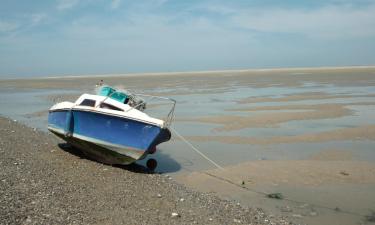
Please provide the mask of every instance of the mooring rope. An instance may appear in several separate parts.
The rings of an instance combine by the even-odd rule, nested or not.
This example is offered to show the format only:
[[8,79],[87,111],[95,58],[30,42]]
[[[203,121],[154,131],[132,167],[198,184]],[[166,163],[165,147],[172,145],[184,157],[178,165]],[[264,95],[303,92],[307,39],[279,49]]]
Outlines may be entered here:
[[[215,175],[205,171],[197,171],[198,173],[205,174],[212,177],[232,185],[237,186],[237,187],[257,194],[262,195],[266,197],[270,194],[266,192],[257,190],[253,188],[247,187],[243,185],[240,185],[227,178]],[[282,200],[283,200],[296,203],[304,204],[308,204],[315,207],[323,209],[331,210],[336,212],[339,213],[349,214],[362,217],[366,216],[359,213],[354,212],[347,210],[337,208],[334,208],[327,206],[301,201],[283,197]],[[216,167],[221,170],[225,171],[225,169],[212,160],[196,148],[192,143],[187,140],[173,128],[171,127],[169,128],[184,142],[191,147],[194,151],[200,155]]]
[[171,130],[183,141],[193,149],[193,150],[204,158],[212,164],[219,169],[224,170],[224,168],[219,165],[204,154],[200,151],[187,140],[181,135],[173,128],[171,126]]

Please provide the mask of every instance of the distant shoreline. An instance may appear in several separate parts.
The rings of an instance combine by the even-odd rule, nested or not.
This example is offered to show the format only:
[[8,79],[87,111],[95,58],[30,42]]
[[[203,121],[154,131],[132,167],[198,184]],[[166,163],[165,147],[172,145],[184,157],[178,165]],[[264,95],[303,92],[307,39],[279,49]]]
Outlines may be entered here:
[[243,73],[247,72],[251,73],[258,72],[276,72],[295,71],[293,72],[300,71],[308,71],[331,70],[342,70],[355,69],[353,70],[362,69],[375,69],[375,65],[369,65],[367,66],[335,66],[329,67],[331,66],[319,67],[307,67],[273,68],[244,69],[212,70],[201,71],[167,72],[130,73],[125,73],[121,74],[117,73],[111,74],[102,74],[80,75],[72,75],[50,76],[27,77],[5,78],[0,78],[0,80],[13,80],[17,79],[21,80],[36,79],[58,79],[81,78],[88,78],[123,77],[146,76],[170,76],[185,75],[214,74],[218,74],[231,72],[232,73]]

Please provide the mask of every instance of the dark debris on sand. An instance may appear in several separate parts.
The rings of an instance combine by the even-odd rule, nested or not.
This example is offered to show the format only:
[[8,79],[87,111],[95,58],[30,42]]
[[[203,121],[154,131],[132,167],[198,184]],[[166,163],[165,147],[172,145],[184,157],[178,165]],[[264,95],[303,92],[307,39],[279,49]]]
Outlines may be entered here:
[[27,127],[11,120],[0,118],[0,224],[289,224],[285,219],[267,216],[261,209],[244,207],[229,201],[222,200],[211,194],[199,193],[188,189],[163,175],[157,174],[151,174],[135,170],[130,167],[122,168],[105,165],[77,156],[61,149],[57,146],[61,141],[48,134]]

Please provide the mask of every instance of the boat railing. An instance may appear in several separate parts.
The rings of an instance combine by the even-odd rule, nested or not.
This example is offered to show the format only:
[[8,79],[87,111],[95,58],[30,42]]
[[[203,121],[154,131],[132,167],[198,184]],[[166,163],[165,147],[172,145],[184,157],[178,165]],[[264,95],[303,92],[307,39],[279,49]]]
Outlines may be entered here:
[[[146,104],[147,103],[148,104],[154,100],[157,99],[170,102],[170,104],[172,104],[171,108],[168,113],[164,118],[163,120],[164,122],[164,127],[165,127],[169,128],[174,118],[174,113],[176,104],[176,100],[166,97],[158,96],[143,94],[137,94],[128,90],[126,91],[129,93],[130,93],[135,96],[143,97],[147,98]],[[142,104],[145,104],[145,101],[141,101],[137,104],[132,106],[128,104],[131,108],[130,108],[124,112],[128,112],[134,109],[138,109]],[[100,106],[100,105],[113,95],[116,92],[113,92],[104,98],[96,107]]]
[[[176,100],[166,97],[158,96],[143,94],[136,94],[132,93],[136,96],[145,97],[147,98],[147,104],[151,102],[156,99],[170,102],[170,104],[172,104],[171,108],[166,116],[163,120],[165,122],[164,125],[166,127],[170,127],[170,126],[173,121],[174,117],[174,113],[176,104]],[[132,106],[130,106],[132,107],[125,112],[128,112],[132,110],[135,109],[139,106],[146,103],[142,102],[140,102],[139,104]]]

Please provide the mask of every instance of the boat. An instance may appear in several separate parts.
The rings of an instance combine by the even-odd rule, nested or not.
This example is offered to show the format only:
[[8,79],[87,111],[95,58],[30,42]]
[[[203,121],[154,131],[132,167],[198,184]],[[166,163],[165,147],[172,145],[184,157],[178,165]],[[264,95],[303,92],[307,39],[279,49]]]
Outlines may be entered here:
[[[156,146],[164,142],[169,141],[171,137],[170,126],[173,120],[176,101],[172,99],[156,96],[135,94],[125,90],[117,90],[108,86],[102,86],[97,94],[92,94],[84,93],[74,102],[61,102],[54,105],[49,109],[48,122],[48,130],[74,147],[80,150],[88,157],[100,162],[113,165],[114,164],[127,165],[139,160],[144,159],[147,155],[152,154],[156,151]],[[171,107],[164,119],[160,119],[150,116],[144,112],[148,103],[143,99],[146,97],[152,100],[158,99],[171,102]],[[155,169],[157,162],[153,159],[149,159],[146,166],[151,169]]]

